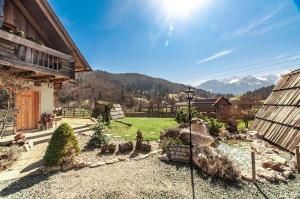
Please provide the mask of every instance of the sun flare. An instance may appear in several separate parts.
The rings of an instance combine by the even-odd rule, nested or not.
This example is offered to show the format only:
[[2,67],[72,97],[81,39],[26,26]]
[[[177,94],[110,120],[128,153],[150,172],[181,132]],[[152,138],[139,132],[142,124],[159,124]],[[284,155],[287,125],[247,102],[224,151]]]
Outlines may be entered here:
[[165,10],[165,11],[169,17],[175,17],[184,18],[188,17],[197,9],[202,8],[208,4],[210,0],[162,0],[162,5]]

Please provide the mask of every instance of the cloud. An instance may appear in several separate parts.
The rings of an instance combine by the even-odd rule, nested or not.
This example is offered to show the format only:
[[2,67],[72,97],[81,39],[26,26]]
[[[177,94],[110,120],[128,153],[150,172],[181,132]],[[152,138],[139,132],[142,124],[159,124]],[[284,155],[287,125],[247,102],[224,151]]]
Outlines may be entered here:
[[219,58],[227,55],[232,53],[233,51],[233,49],[228,49],[230,50],[225,50],[216,54],[201,60],[197,61],[197,64],[205,63]]
[[269,12],[263,15],[257,16],[252,19],[249,23],[243,26],[232,32],[226,33],[222,36],[224,37],[227,38],[232,38],[241,36],[252,32],[260,28],[264,28],[264,25],[268,24],[273,18],[275,16],[280,12],[281,12],[284,7],[284,5],[285,4],[281,3],[276,6],[277,7],[272,8]]

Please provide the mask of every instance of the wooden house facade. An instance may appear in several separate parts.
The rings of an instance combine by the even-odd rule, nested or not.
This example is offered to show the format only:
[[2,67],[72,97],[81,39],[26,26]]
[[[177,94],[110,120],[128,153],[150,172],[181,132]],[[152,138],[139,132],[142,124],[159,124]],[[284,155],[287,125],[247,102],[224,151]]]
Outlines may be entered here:
[[262,134],[265,139],[292,152],[293,152],[295,148],[300,142],[300,70],[297,70],[283,76],[275,87],[272,93],[264,103],[263,107],[260,110],[256,116],[252,129],[256,130]]
[[76,46],[49,4],[46,0],[0,0],[0,72],[13,76],[26,82],[27,90],[18,94],[14,100],[14,108],[16,111],[16,119],[14,123],[15,131],[19,131],[35,129],[38,127],[38,123],[43,113],[52,114],[54,103],[54,93],[57,94],[58,90],[62,88],[62,83],[65,81],[75,80],[75,72],[91,71],[91,68]]
[[[212,117],[221,118],[222,114],[225,112],[230,110],[230,108],[232,105],[230,101],[224,97],[220,97],[218,98],[212,98],[196,99],[192,102],[192,106],[199,112]],[[175,103],[176,109],[182,107],[187,107],[188,104],[185,102]]]

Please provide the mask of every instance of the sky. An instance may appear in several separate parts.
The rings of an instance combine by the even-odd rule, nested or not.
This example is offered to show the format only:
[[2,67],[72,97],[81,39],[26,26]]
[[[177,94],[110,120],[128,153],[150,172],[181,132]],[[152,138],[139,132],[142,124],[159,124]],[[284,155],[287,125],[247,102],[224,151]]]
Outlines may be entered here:
[[93,69],[97,69],[115,73],[127,73],[131,72],[145,74],[150,76],[163,78],[175,82],[196,85],[208,79],[219,79],[232,76],[240,76],[251,75],[258,76],[264,74],[278,74],[284,71],[295,69],[300,66],[300,17],[299,0],[185,0],[89,0],[85,1],[75,0],[48,0],[74,41]]

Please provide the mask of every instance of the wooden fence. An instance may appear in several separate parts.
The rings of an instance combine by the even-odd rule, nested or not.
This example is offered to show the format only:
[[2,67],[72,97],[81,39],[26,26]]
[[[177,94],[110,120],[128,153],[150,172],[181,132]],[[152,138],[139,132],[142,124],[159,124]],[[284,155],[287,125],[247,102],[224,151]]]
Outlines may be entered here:
[[124,116],[129,117],[141,117],[158,118],[173,118],[175,117],[175,113],[171,113],[159,112],[128,112],[124,114],[126,115]]
[[62,115],[63,117],[76,118],[91,118],[92,110],[81,108],[73,108],[65,107],[67,108],[62,108]]

